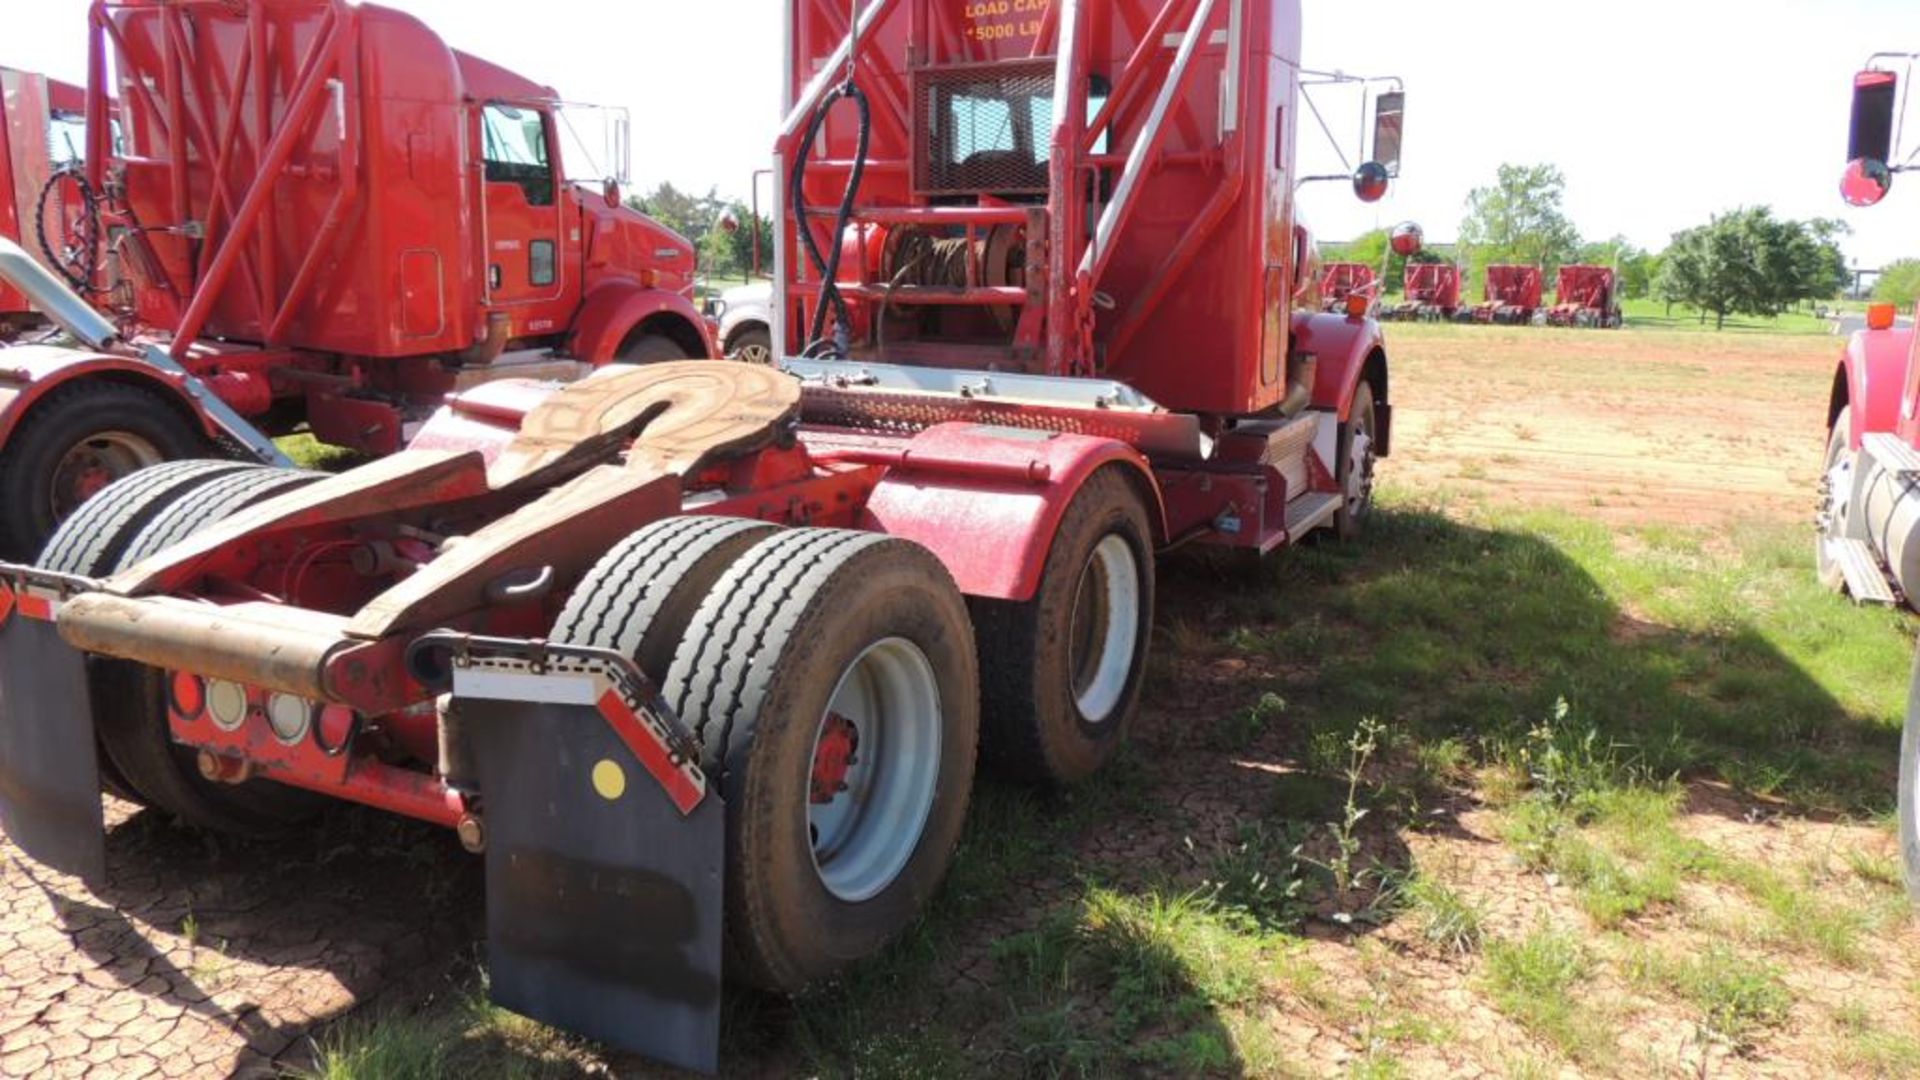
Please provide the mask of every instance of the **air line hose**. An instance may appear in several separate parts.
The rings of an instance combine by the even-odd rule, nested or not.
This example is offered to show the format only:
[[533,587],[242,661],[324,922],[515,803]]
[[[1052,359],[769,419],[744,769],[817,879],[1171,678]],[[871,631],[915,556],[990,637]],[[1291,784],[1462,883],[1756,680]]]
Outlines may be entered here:
[[[824,346],[832,358],[847,359],[851,350],[851,320],[848,306],[837,282],[845,238],[866,168],[872,129],[872,118],[869,100],[853,79],[853,63],[850,59],[847,81],[827,94],[812,117],[791,171],[789,195],[799,235],[813,269],[823,283],[801,356],[814,358]],[[823,255],[812,229],[804,193],[804,184],[814,145],[833,107],[843,100],[853,100],[859,116],[858,143],[848,183],[833,223],[831,249]],[[834,313],[835,323],[832,342],[825,340],[825,326],[829,307]]]

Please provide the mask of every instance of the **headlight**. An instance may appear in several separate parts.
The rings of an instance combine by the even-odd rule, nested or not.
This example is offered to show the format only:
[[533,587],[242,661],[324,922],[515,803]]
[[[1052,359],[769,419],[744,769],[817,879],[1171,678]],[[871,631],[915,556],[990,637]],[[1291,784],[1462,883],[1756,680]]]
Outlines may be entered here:
[[215,725],[225,732],[237,731],[246,718],[248,708],[247,691],[240,684],[225,680],[211,680],[206,687],[207,710]]
[[295,745],[305,737],[311,724],[313,706],[306,700],[289,694],[277,693],[268,700],[267,719],[275,737],[284,744]]

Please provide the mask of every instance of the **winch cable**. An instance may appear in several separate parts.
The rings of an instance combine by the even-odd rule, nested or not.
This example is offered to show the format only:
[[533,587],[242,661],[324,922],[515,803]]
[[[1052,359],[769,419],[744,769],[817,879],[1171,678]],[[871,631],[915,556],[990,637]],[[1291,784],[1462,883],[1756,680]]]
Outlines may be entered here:
[[[793,206],[797,230],[809,261],[822,282],[802,357],[813,358],[824,345],[834,359],[847,359],[851,350],[851,316],[837,281],[846,236],[867,164],[872,131],[871,105],[855,79],[860,44],[857,0],[850,21],[852,38],[845,81],[825,96],[810,121],[790,174],[789,199]],[[814,235],[804,194],[806,174],[813,148],[833,107],[843,100],[852,100],[857,108],[859,120],[858,141],[848,182],[833,223],[830,251],[823,254]],[[825,340],[825,322],[830,307],[836,319],[832,342]]]

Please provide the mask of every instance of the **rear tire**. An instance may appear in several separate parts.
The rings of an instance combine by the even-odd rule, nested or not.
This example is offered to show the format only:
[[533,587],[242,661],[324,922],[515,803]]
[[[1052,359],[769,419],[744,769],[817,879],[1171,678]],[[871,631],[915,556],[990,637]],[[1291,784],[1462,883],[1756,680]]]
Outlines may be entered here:
[[[162,671],[129,661],[98,659],[89,667],[95,726],[101,745],[102,774],[144,802],[195,826],[244,835],[265,836],[312,815],[324,803],[321,797],[260,779],[238,786],[210,783],[198,773],[197,752],[171,741]],[[58,555],[69,572],[96,576],[115,573],[257,501],[319,478],[316,474],[222,462],[182,462],[137,474],[109,488],[71,519],[79,536],[91,524],[100,529],[81,545],[59,537],[49,545],[49,560]]]
[[1840,410],[1831,428],[1821,475],[1824,492],[1818,513],[1829,519],[1828,525],[1815,535],[1815,558],[1817,579],[1822,586],[1835,593],[1845,591],[1845,578],[1839,562],[1829,558],[1826,548],[1827,538],[1846,536],[1845,515],[1852,491],[1843,493],[1831,489],[1837,472],[1845,478],[1842,483],[1851,482],[1852,466],[1841,471],[1844,463],[1858,459],[1851,446],[1851,408],[1847,406]]
[[1146,507],[1120,465],[1095,471],[1076,495],[1055,533],[1036,597],[1026,602],[980,599],[971,600],[982,670],[993,674],[982,687],[983,759],[998,773],[1033,784],[1070,784],[1091,776],[1111,758],[1123,740],[1143,683],[1154,609],[1154,547]]
[[978,738],[978,668],[965,603],[944,566],[920,546],[874,533],[796,528],[755,544],[719,580],[693,618],[665,679],[664,696],[704,744],[706,768],[728,801],[727,933],[729,972],[739,980],[776,992],[795,992],[877,952],[922,911],[950,864],[969,802]]
[[723,573],[750,547],[779,530],[771,524],[739,518],[685,516],[666,519],[641,528],[607,553],[583,578],[555,623],[550,637],[555,641],[607,649],[631,658],[657,686],[663,679],[692,617]]
[[205,456],[210,446],[164,396],[135,386],[91,379],[60,388],[32,406],[0,456],[0,558],[18,561],[31,560],[44,546],[61,521],[106,487],[138,470],[165,462]]
[[641,365],[680,360],[691,358],[682,346],[669,337],[656,334],[645,334],[627,343],[618,354],[617,360],[621,363]]

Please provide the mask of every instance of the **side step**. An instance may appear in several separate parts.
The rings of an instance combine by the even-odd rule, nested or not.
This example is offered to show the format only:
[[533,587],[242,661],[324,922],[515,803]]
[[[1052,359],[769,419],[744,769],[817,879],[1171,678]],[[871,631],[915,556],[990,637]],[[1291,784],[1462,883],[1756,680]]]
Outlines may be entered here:
[[1897,605],[1898,601],[1871,547],[1864,540],[1829,538],[1825,541],[1828,557],[1837,563],[1842,571],[1848,591],[1856,603],[1865,604]]
[[1901,479],[1920,477],[1920,453],[1891,433],[1882,432],[1865,435],[1863,439],[1863,450],[1883,467]]
[[1299,542],[1310,531],[1331,521],[1343,504],[1343,495],[1338,493],[1312,492],[1292,501],[1287,507],[1285,523],[1285,532],[1290,542]]

